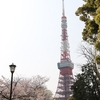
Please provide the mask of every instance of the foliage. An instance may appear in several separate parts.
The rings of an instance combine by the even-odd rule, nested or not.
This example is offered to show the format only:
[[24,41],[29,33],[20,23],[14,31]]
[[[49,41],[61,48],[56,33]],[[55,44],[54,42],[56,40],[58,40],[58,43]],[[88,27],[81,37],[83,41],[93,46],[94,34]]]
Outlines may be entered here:
[[97,64],[100,65],[100,55],[97,55],[95,59]]
[[[46,88],[45,84],[48,80],[48,78],[39,76],[35,76],[31,78],[20,78],[18,77],[14,79],[13,84],[13,88],[12,92],[13,90],[12,96],[12,100],[51,100],[52,98],[52,92]],[[0,79],[0,100],[9,100],[10,88],[10,80],[5,78],[6,77],[2,77],[2,79]]]
[[100,100],[100,84],[98,80],[98,76],[97,78],[93,70],[93,66],[95,66],[95,64],[90,64],[92,63],[88,64],[90,63],[87,64],[82,66],[82,73],[77,75],[76,77],[76,81],[72,87],[73,92],[73,96],[75,99],[76,100]]
[[67,99],[68,100],[75,100],[73,96],[72,96]]
[[[80,7],[78,8],[75,14],[78,16],[79,16],[80,20],[84,22],[85,26],[83,30],[82,35],[83,40],[88,42],[89,43],[94,45],[96,50],[100,52],[100,0],[83,0],[84,2],[84,4]],[[98,56],[97,54],[96,56]]]
[[95,47],[99,52],[100,48],[100,41],[96,41],[95,46]]
[[[94,46],[93,46],[86,42],[85,44],[84,41],[82,45],[80,45],[80,49],[78,51],[79,54],[85,58],[85,64],[81,65],[81,69],[82,73],[77,75],[75,81],[75,82],[72,87],[73,95],[74,99],[77,100],[100,100],[100,73],[99,73],[97,64],[95,63],[95,59],[97,62],[97,58],[95,58],[96,53],[95,50]],[[99,58],[98,61],[99,63]]]
[[[76,77],[76,81],[72,87],[73,93],[73,97],[77,100],[100,100],[100,73],[98,69],[98,65],[100,65],[100,0],[83,0],[84,2],[84,4],[80,7],[77,9],[76,14],[78,17],[79,15],[80,20],[84,22],[85,25],[83,30],[82,35],[83,40],[90,44],[94,46],[94,48],[92,47],[91,49],[87,47],[84,47],[83,45],[81,52],[82,50],[82,54],[87,60],[87,61],[82,67],[82,73],[77,75]],[[92,51],[93,49],[94,51]],[[93,52],[95,51],[95,53]]]

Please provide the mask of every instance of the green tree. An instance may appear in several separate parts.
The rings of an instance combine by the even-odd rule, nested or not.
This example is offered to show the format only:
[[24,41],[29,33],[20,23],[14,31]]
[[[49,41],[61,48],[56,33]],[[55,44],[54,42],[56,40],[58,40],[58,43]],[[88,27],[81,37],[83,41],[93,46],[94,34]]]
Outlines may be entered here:
[[98,81],[98,79],[95,74],[93,70],[93,66],[95,66],[95,65],[90,63],[89,65],[89,63],[87,64],[82,66],[82,73],[77,75],[76,77],[76,81],[72,87],[71,89],[73,90],[73,96],[75,99],[76,100],[100,100],[100,85]]
[[96,53],[93,45],[92,47],[89,43],[85,42],[85,43],[83,42],[78,51],[79,54],[84,57],[85,63],[86,64],[81,65],[81,69],[82,73],[77,75],[75,81],[75,82],[72,87],[73,95],[73,96],[75,99],[76,100],[100,100],[100,80],[98,68],[97,64],[95,62],[95,57]]
[[[79,15],[80,20],[84,22],[85,26],[83,30],[82,35],[83,40],[88,42],[89,43],[94,45],[96,50],[100,52],[100,0],[83,0],[84,2],[84,4],[80,7],[77,9],[76,14],[78,17]],[[98,64],[98,61],[97,62]]]
[[95,48],[96,54],[94,58],[94,60],[97,65],[95,67],[94,65],[94,69],[93,69],[96,74],[96,75],[99,79],[100,81],[100,72],[98,70],[97,66],[98,64],[100,67],[100,0],[83,0],[84,2],[84,4],[80,7],[78,8],[75,14],[80,17],[79,18],[79,19],[84,22],[85,25],[83,30],[82,35],[83,40],[89,43],[89,44],[94,46]]
[[[97,41],[97,35],[99,30],[99,26],[96,22],[95,20],[99,19],[98,18],[97,16],[96,18],[97,14],[96,12],[99,7],[99,6],[96,5],[100,4],[100,0],[83,0],[85,2],[82,6],[77,9],[76,14],[78,17],[79,15],[80,20],[84,22],[85,24],[85,26],[82,33],[83,39],[84,40],[90,43],[94,43],[93,44]],[[98,3],[96,2],[98,1]]]

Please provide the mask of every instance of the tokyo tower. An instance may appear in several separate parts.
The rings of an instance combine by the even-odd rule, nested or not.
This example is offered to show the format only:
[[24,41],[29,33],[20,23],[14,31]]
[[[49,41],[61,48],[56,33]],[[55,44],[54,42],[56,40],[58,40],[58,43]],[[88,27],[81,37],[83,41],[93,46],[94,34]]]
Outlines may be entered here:
[[74,81],[73,76],[72,70],[74,67],[74,65],[71,60],[70,57],[69,45],[68,41],[67,26],[67,19],[65,15],[64,6],[64,0],[62,0],[62,10],[61,25],[62,32],[61,37],[61,55],[60,62],[57,63],[58,67],[59,71],[60,69],[58,84],[56,92],[54,98],[56,100],[67,100],[72,93],[71,88],[72,83],[73,85],[73,79]]

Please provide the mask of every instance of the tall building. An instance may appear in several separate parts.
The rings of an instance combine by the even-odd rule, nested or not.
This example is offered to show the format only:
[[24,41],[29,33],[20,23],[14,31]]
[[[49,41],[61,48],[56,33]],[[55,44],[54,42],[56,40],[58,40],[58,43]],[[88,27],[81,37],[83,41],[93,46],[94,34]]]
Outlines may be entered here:
[[58,84],[56,92],[54,97],[55,99],[56,100],[67,100],[67,99],[72,93],[71,88],[70,90],[72,83],[73,85],[73,75],[72,70],[74,67],[74,65],[71,60],[70,56],[69,45],[68,41],[67,26],[67,19],[65,15],[64,4],[64,0],[62,0],[62,10],[61,25],[62,32],[61,37],[61,55],[60,62],[57,63],[58,67],[59,71],[60,69]]

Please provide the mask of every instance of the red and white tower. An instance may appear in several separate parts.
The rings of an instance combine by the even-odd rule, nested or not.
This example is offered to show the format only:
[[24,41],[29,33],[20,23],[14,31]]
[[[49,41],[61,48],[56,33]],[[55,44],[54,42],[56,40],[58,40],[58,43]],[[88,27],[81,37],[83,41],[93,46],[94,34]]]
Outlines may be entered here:
[[67,100],[67,99],[72,93],[71,88],[70,90],[72,83],[73,85],[73,75],[72,70],[74,66],[74,65],[71,60],[70,57],[69,45],[68,41],[67,26],[67,19],[65,15],[64,8],[64,0],[62,0],[62,10],[63,8],[62,12],[61,25],[62,30],[61,39],[61,58],[59,63],[58,64],[58,68],[60,71],[58,83],[57,89],[55,95],[55,100]]

